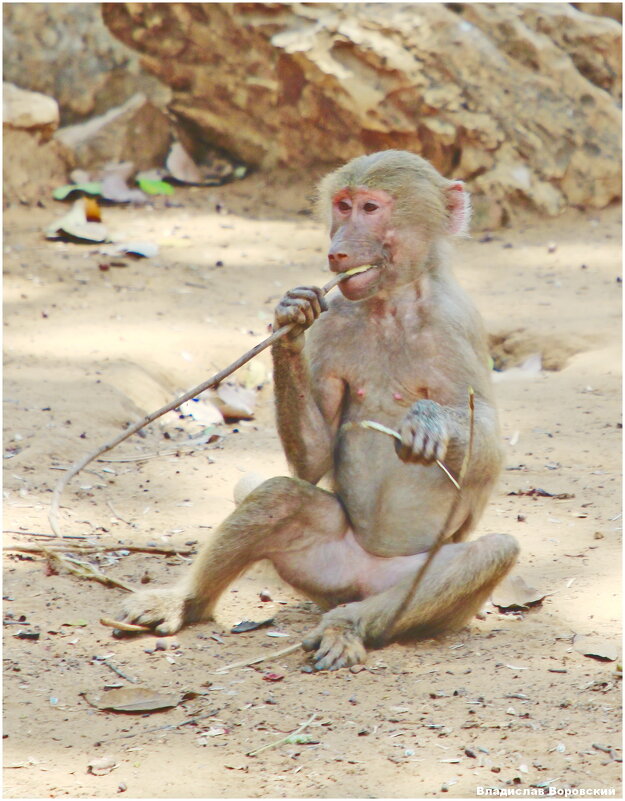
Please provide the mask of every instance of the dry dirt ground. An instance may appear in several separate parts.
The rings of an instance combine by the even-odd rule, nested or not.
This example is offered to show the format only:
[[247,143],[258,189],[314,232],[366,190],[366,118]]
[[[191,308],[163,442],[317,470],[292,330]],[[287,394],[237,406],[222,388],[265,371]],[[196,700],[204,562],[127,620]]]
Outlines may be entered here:
[[[259,565],[224,595],[215,621],[193,626],[155,645],[154,636],[117,640],[98,620],[116,614],[123,592],[50,567],[41,556],[13,547],[50,545],[47,509],[62,468],[121,431],[124,426],[208,377],[265,337],[276,300],[291,286],[325,282],[323,230],[304,212],[309,202],[297,187],[275,180],[270,203],[262,179],[255,177],[217,190],[178,190],[172,203],[145,208],[105,208],[104,221],[114,235],[158,242],[159,256],[118,266],[92,246],[46,242],[40,231],[64,210],[48,199],[43,208],[10,207],[5,213],[4,529],[4,751],[5,797],[335,797],[476,797],[480,787],[609,790],[621,797],[621,722],[618,662],[587,657],[574,649],[573,636],[593,634],[621,647],[620,209],[570,214],[557,220],[524,222],[486,238],[480,233],[456,247],[456,272],[485,315],[496,365],[511,368],[538,351],[545,369],[504,372],[497,386],[507,464],[479,530],[512,532],[523,550],[516,572],[546,596],[542,603],[518,615],[502,614],[492,605],[463,632],[435,641],[394,645],[370,654],[366,667],[323,674],[303,671],[308,658],[300,651],[272,658],[314,626],[319,611]],[[196,547],[233,508],[232,487],[246,471],[275,476],[287,470],[273,423],[271,382],[265,379],[253,421],[221,426],[222,439],[207,445],[187,445],[205,427],[172,413],[121,446],[73,480],[62,501],[63,550],[124,581],[166,583],[184,570],[189,558],[127,551],[125,545]],[[86,701],[110,687],[138,685],[176,696],[177,707],[149,713],[102,711]],[[229,633],[234,622],[274,617],[271,627],[243,634]],[[304,731],[313,742],[282,744],[248,756],[311,721]],[[262,655],[266,661],[217,674],[221,666]],[[79,545],[112,546],[118,550],[80,555]],[[88,768],[90,761],[102,759],[113,770]],[[536,488],[565,498],[523,494]],[[270,357],[258,356],[267,377]]]

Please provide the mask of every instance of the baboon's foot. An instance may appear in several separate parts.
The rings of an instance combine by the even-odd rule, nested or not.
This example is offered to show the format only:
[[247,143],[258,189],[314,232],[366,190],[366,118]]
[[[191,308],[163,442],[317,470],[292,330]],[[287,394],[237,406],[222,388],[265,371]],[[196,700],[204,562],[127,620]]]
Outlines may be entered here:
[[355,630],[352,624],[345,622],[323,622],[304,638],[302,645],[306,651],[316,651],[313,657],[315,670],[334,670],[362,663],[366,660],[366,650],[360,636]]
[[165,588],[165,589],[137,591],[128,596],[123,604],[121,620],[131,623],[151,627],[158,635],[171,635],[178,631],[187,623],[192,622],[192,617],[190,613],[190,603],[184,592],[177,588]]

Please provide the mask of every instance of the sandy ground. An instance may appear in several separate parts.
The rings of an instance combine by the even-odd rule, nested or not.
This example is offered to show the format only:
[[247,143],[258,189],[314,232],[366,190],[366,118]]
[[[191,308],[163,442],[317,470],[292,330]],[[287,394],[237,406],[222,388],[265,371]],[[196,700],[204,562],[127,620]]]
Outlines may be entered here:
[[[365,668],[318,674],[301,671],[308,663],[302,651],[271,658],[271,654],[297,642],[317,619],[318,610],[279,581],[267,566],[257,566],[224,594],[215,622],[196,625],[158,643],[152,635],[116,641],[98,619],[117,612],[123,591],[50,569],[40,554],[4,551],[4,793],[6,797],[360,797],[475,797],[480,787],[612,789],[621,797],[621,711],[617,661],[597,661],[574,650],[573,636],[593,634],[621,648],[620,208],[522,224],[457,244],[455,270],[484,313],[496,364],[510,369],[538,351],[545,369],[500,372],[497,387],[507,465],[478,531],[513,533],[523,545],[516,573],[547,596],[541,604],[514,616],[494,608],[457,635],[372,652]],[[271,203],[259,177],[217,190],[179,190],[172,204],[137,209],[105,208],[104,220],[114,235],[158,242],[159,256],[115,266],[93,246],[45,242],[40,231],[64,210],[48,200],[43,208],[10,207],[5,214],[4,526],[9,547],[47,544],[50,495],[64,467],[140,417],[213,374],[264,337],[278,297],[292,285],[324,282],[324,233],[305,211],[309,203],[297,188],[275,181]],[[97,462],[75,479],[63,496],[62,517],[66,554],[77,556],[76,545],[118,546],[118,550],[82,556],[118,580],[164,584],[182,571],[189,558],[124,551],[124,545],[195,546],[233,509],[232,486],[249,470],[271,477],[287,470],[274,427],[268,354],[257,357],[266,370],[253,421],[220,426],[221,441],[188,447],[204,426],[171,414],[108,454],[115,462]],[[100,710],[85,701],[108,688],[136,684],[183,699],[175,708],[140,715]],[[284,744],[247,756],[307,723],[313,742]],[[275,617],[273,626],[244,634],[229,633],[234,622]],[[215,674],[224,665],[261,655],[270,657],[258,665]],[[87,768],[91,760],[106,758],[114,768],[100,776]],[[565,498],[517,494],[538,488]]]

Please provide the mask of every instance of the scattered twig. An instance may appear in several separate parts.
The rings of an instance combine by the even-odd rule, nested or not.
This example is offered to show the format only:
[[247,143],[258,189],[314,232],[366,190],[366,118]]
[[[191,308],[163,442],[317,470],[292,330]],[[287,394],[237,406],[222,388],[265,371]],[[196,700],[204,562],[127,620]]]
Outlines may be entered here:
[[288,741],[292,737],[294,737],[304,731],[317,717],[317,713],[314,713],[305,723],[287,735],[273,742],[252,751],[247,752],[246,756],[254,756],[265,750],[276,747]]
[[[113,458],[98,458],[98,462],[115,463],[130,463],[147,461],[161,457],[180,454],[180,448],[187,446],[185,445],[178,446],[180,447],[175,450],[161,451],[129,457]],[[198,448],[197,444],[188,447]]]
[[139,731],[118,735],[101,740],[98,742],[109,742],[113,740],[129,738],[143,734],[151,734],[157,732],[176,729],[189,725],[194,725],[202,720],[215,717],[221,709],[217,709],[208,713],[188,719],[176,724],[167,724],[162,726],[154,727],[141,731]]
[[103,545],[87,545],[79,544],[62,547],[55,547],[57,543],[51,543],[48,547],[34,544],[26,545],[11,545],[3,546],[3,550],[9,550],[27,553],[37,553],[46,555],[50,552],[57,553],[65,553],[69,550],[83,554],[123,551],[136,552],[161,555],[182,556],[188,556],[193,554],[194,550],[190,548],[178,548],[174,546],[142,546],[115,544]]
[[[175,409],[208,389],[215,388],[229,376],[261,352],[286,335],[297,324],[291,323],[281,327],[264,340],[248,351],[228,366],[208,379],[142,419],[72,464],[59,481],[54,490],[48,517],[51,528],[56,535],[60,536],[59,514],[60,500],[63,491],[71,479],[90,463],[166,413]],[[370,268],[370,264],[335,275],[322,289],[324,295],[346,278],[352,275]]]
[[121,517],[115,509],[112,504],[110,500],[107,500],[106,503],[114,517],[124,523],[134,528],[135,524]]
[[115,586],[130,592],[134,592],[136,588],[122,581],[106,575],[90,564],[71,557],[62,555],[60,552],[46,548],[41,547],[40,552],[47,558],[49,562],[58,564],[74,575],[101,583],[106,586]]
[[132,683],[137,683],[138,679],[127,675],[106,659],[96,659],[97,662],[106,666],[116,674],[123,679]]
[[222,674],[239,667],[247,667],[270,659],[274,659],[295,651],[302,647],[302,643],[298,643],[279,650],[262,656],[244,660],[224,666],[213,672],[216,674]]
[[[47,539],[57,539],[57,535],[48,533],[37,532],[16,530],[9,530],[5,529],[2,533],[39,537]],[[87,535],[64,535],[58,539],[67,540],[83,540],[88,538]]]
[[462,496],[461,491],[473,450],[474,438],[475,396],[473,388],[469,387],[468,394],[469,416],[469,439],[458,478],[458,490],[435,542],[429,552],[425,561],[415,576],[406,594],[388,622],[384,636],[385,641],[389,639],[394,626],[410,604],[422,579],[435,557],[442,547],[446,539],[451,522],[458,509]]

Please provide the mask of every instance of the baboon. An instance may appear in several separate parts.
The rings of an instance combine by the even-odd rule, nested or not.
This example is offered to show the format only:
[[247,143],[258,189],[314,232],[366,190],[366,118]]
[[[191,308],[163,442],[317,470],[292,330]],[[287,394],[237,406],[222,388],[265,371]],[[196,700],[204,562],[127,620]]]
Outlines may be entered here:
[[[450,272],[450,238],[467,230],[471,207],[462,182],[445,179],[423,158],[407,152],[390,150],[356,158],[326,177],[319,186],[319,208],[330,229],[329,268],[337,273],[368,264],[368,269],[343,281],[337,294],[328,303],[318,287],[301,287],[288,291],[275,310],[275,326],[296,323],[291,332],[272,346],[278,431],[294,477],[271,477],[250,492],[204,545],[187,573],[171,588],[141,591],[127,598],[123,619],[153,627],[161,634],[171,634],[189,623],[210,618],[219,596],[242,571],[259,560],[269,559],[283,579],[327,610],[303,642],[318,669],[335,669],[364,661],[367,649],[404,635],[424,637],[462,626],[473,616],[517,559],[518,545],[512,536],[498,532],[465,542],[478,521],[500,471],[502,457],[484,330],[478,312]],[[467,448],[470,430],[468,388],[474,391],[474,443],[460,498],[443,545],[407,603],[407,593],[446,521],[457,492],[439,462],[457,477]],[[401,442],[352,424],[370,419],[399,431]],[[316,486],[323,478],[329,490]]]

